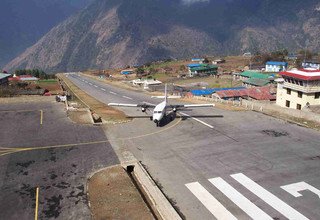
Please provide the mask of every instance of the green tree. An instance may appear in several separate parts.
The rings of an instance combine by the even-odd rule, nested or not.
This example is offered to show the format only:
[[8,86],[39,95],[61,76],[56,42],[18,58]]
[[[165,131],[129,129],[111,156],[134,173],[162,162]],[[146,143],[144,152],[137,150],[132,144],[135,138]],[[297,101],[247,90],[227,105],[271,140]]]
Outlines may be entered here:
[[136,76],[139,78],[141,78],[145,72],[144,68],[143,67],[139,67],[136,71]]
[[301,57],[303,61],[305,59],[307,60],[311,60],[313,57],[313,53],[309,50],[301,50],[299,51],[298,52],[299,57]]

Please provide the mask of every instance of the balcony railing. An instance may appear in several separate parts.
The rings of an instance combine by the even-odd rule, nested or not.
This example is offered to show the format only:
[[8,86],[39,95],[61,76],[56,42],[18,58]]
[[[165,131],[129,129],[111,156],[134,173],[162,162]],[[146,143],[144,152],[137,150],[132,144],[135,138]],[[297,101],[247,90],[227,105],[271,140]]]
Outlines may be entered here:
[[320,92],[320,86],[301,86],[299,85],[286,82],[284,82],[283,87],[298,91],[300,91],[306,93],[311,93]]

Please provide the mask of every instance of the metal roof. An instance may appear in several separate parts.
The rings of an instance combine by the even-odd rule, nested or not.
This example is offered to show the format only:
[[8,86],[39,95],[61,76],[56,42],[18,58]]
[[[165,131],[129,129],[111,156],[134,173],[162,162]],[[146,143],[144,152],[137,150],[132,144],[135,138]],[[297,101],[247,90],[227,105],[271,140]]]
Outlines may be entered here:
[[284,66],[287,66],[289,64],[286,62],[273,61],[269,61],[265,64],[268,65]]
[[133,71],[122,71],[121,74],[126,75],[134,74],[133,73]]
[[218,69],[218,66],[214,65],[202,64],[200,66],[196,67],[191,67],[190,70],[193,71],[205,70],[210,69]]
[[272,74],[265,74],[260,72],[250,71],[245,71],[240,74],[241,76],[251,78],[266,79],[273,77]]
[[245,87],[235,87],[231,88],[213,88],[207,89],[195,90],[191,90],[191,93],[196,96],[209,95],[210,95],[218,91],[233,90],[238,90],[245,89]]
[[12,75],[11,74],[1,73],[0,74],[0,79],[3,79],[8,77]]
[[243,81],[243,82],[251,85],[258,86],[264,86],[270,83],[270,80],[266,79],[254,78],[250,78]]
[[299,79],[304,80],[320,80],[320,70],[301,69],[300,70],[294,69],[293,70],[281,72],[279,74],[283,76]]
[[187,66],[190,68],[198,67],[202,65],[200,64],[188,64]]
[[221,98],[230,98],[234,97],[235,98],[240,97],[247,98],[245,97],[250,97],[257,100],[275,100],[276,98],[276,96],[271,94],[271,92],[272,88],[267,86],[265,87],[259,87],[251,88],[235,91],[218,91],[216,94]]

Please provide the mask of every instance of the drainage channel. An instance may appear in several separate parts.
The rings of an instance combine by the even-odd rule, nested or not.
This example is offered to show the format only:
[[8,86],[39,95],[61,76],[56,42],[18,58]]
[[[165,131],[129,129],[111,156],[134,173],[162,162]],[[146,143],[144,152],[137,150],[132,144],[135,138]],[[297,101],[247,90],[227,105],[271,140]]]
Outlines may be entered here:
[[140,194],[143,200],[152,214],[153,216],[156,220],[160,220],[162,219],[155,209],[156,208],[153,208],[149,199],[146,195],[145,197],[146,194],[141,186],[139,182],[134,174],[134,165],[130,165],[125,168],[127,169],[125,169],[132,182]]
[[[156,219],[163,219],[157,209],[157,208],[152,205],[152,203],[147,195],[147,194],[139,182],[135,174],[134,169],[135,166],[133,165],[128,165],[126,168],[126,170],[133,183],[138,190],[143,199],[147,205],[149,209],[155,218]],[[147,174],[149,176],[156,186],[161,192],[165,198],[171,205],[175,211],[178,216],[181,217],[178,219],[187,219],[176,205],[176,203],[164,193],[164,192],[161,185],[156,181],[154,180],[147,169],[147,168],[140,160],[140,163],[143,168]]]

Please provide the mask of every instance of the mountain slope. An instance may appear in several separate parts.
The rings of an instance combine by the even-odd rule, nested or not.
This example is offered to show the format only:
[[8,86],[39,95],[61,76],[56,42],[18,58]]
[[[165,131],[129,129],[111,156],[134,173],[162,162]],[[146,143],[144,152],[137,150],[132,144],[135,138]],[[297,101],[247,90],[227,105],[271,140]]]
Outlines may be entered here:
[[309,49],[320,50],[319,38],[320,34],[320,5],[317,0],[308,0],[304,1],[296,0],[285,1],[267,0],[200,0],[196,1],[178,0],[96,0],[87,8],[55,27],[38,42],[8,64],[6,68],[10,69],[21,68],[41,68],[51,72],[64,71],[73,71],[94,68],[121,67],[128,65],[141,64],[148,61],[170,58],[185,58],[193,56],[198,56],[218,54],[237,54],[248,51],[254,52],[286,48],[293,50],[303,48],[307,45]]
[[75,12],[85,7],[91,0],[17,0],[1,0],[0,13],[0,66],[8,62],[29,47],[38,41],[40,37],[47,33],[49,30]]

